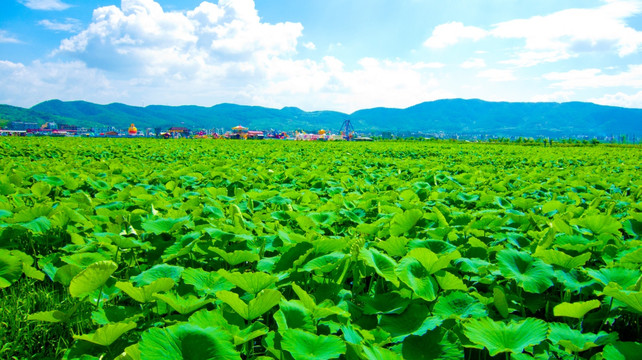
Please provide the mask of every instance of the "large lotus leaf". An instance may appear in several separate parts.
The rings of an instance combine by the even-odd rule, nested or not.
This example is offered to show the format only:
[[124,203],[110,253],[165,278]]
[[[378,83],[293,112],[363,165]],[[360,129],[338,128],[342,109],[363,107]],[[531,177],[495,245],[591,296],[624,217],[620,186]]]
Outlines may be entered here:
[[98,329],[94,333],[81,335],[74,335],[74,339],[84,340],[98,345],[107,346],[111,345],[115,341],[122,335],[127,332],[133,329],[137,326],[135,322],[129,322],[125,323],[115,323],[106,325]]
[[177,219],[169,218],[160,218],[152,220],[150,219],[144,219],[141,223],[141,227],[147,232],[157,234],[168,233],[180,228],[183,225],[189,221],[189,217],[175,218]]
[[609,344],[604,347],[603,355],[604,359],[613,360],[623,360],[634,359],[639,358],[642,353],[642,343],[636,342],[616,342]]
[[224,259],[229,265],[235,266],[242,263],[249,262],[255,262],[260,260],[259,255],[250,251],[246,250],[237,250],[230,253],[225,252],[221,249],[214,247],[209,247],[209,251],[210,250],[216,253]]
[[407,251],[406,250],[406,246],[408,243],[408,239],[403,237],[391,236],[390,238],[384,241],[380,241],[374,244],[379,248],[382,249],[389,255],[392,256],[398,256],[400,257],[405,255]]
[[609,334],[602,331],[597,334],[591,333],[581,333],[580,331],[570,328],[569,324],[559,323],[549,323],[550,332],[548,336],[549,340],[554,344],[557,344],[564,347],[567,351],[574,352],[578,352],[585,351],[591,348],[604,345],[612,342],[617,339],[617,334],[613,333]]
[[626,289],[627,288],[634,285],[642,273],[638,270],[629,269],[623,268],[603,268],[598,270],[594,269],[585,269],[588,275],[601,283],[605,286],[612,282],[617,284]]
[[234,285],[228,281],[226,279],[216,272],[209,272],[202,269],[194,268],[186,268],[182,274],[182,279],[185,284],[188,284],[193,286],[199,294],[208,294],[213,295],[217,292],[223,290],[230,290],[234,288]]
[[302,302],[298,301],[288,301],[281,299],[279,306],[279,310],[273,315],[280,331],[293,328],[299,329],[311,332],[316,332],[316,327],[314,323],[313,314],[309,309],[304,306]]
[[436,359],[447,360],[464,359],[464,350],[458,338],[453,332],[442,329],[430,331],[421,336],[416,336],[412,335],[404,339],[402,346],[402,354],[405,359],[430,360]]
[[434,315],[447,319],[451,318],[454,319],[477,318],[487,316],[486,307],[476,299],[469,295],[462,292],[457,291],[444,296],[439,297],[433,309]]
[[142,334],[139,346],[142,360],[155,360],[159,359],[174,360],[241,360],[240,354],[236,350],[232,341],[232,337],[224,329],[220,328],[211,327],[203,329],[194,325],[186,323],[165,328],[152,328]]
[[5,288],[9,286],[19,278],[22,274],[22,264],[19,258],[15,256],[11,255],[9,251],[0,248],[0,289]]
[[109,305],[105,305],[95,309],[91,314],[91,318],[94,323],[101,325],[106,325],[110,323],[135,321],[144,316],[141,310],[140,306],[127,306]]
[[583,266],[591,257],[591,253],[589,252],[573,257],[563,252],[555,250],[538,250],[533,256],[538,258],[542,260],[547,264],[560,266],[567,269],[570,269]]
[[642,263],[642,247],[627,253],[619,259],[620,264],[631,264],[635,266]]
[[508,301],[504,292],[501,287],[494,287],[493,290],[493,304],[499,313],[503,318],[507,318],[509,313]]
[[92,252],[87,252],[85,253],[77,253],[70,255],[61,257],[60,260],[68,264],[74,265],[79,267],[83,269],[92,264],[99,261],[109,260],[107,256],[98,253]]
[[142,287],[134,287],[133,283],[127,282],[117,282],[115,286],[120,289],[128,295],[137,302],[146,303],[154,300],[153,294],[170,290],[175,284],[173,280],[169,278],[161,278],[156,280],[150,284]]
[[357,298],[363,305],[363,312],[368,315],[381,314],[400,314],[405,310],[410,302],[410,299],[404,298],[397,292],[385,292],[387,293],[377,294],[375,296],[365,295],[358,296]]
[[631,218],[623,222],[623,228],[625,232],[635,239],[640,239],[642,236],[642,213],[635,213],[631,214]]
[[31,187],[31,192],[38,198],[40,198],[46,196],[50,193],[52,187],[51,185],[44,182],[35,182]]
[[256,294],[262,290],[267,288],[275,283],[278,279],[277,277],[261,272],[247,272],[243,273],[235,272],[229,272],[223,269],[222,269],[217,272],[231,283],[249,293]]
[[601,302],[598,300],[590,300],[590,301],[570,303],[566,302],[561,303],[555,306],[553,310],[554,316],[561,316],[575,318],[579,319],[583,317],[587,313],[592,310],[599,308],[601,306]]
[[182,314],[187,314],[199,309],[204,306],[208,304],[213,300],[205,298],[200,298],[192,294],[189,294],[184,297],[172,292],[169,293],[159,294],[160,293],[153,294],[152,297],[161,300],[167,304],[176,311]]
[[402,282],[412,289],[416,295],[428,301],[432,301],[436,298],[438,290],[437,283],[433,277],[419,261],[412,257],[404,257],[399,263],[395,270],[398,277]]
[[306,262],[304,266],[300,269],[310,272],[312,271],[329,272],[337,268],[337,266],[347,255],[341,252],[332,252],[332,253],[315,258]]
[[474,343],[483,346],[489,350],[491,357],[503,352],[522,353],[526,347],[537,345],[547,338],[548,327],[545,321],[533,318],[528,318],[518,322],[511,321],[510,323],[496,322],[489,318],[480,319],[473,319],[464,325],[464,333],[469,340]]
[[164,264],[158,264],[130,279],[138,286],[148,285],[159,279],[164,278],[169,278],[178,283],[185,268],[179,266],[175,266]]
[[141,355],[138,342],[136,344],[126,347],[122,353],[117,357],[113,360],[141,360]]
[[541,293],[553,285],[554,272],[551,266],[538,259],[531,256],[527,253],[510,249],[498,252],[497,257],[498,265],[501,272],[505,277],[516,280],[518,286],[522,287],[525,291],[533,293]]
[[118,265],[112,261],[99,261],[90,265],[75,276],[71,281],[69,287],[69,291],[72,297],[80,297],[85,296],[104,285],[111,275],[111,274],[117,270]]
[[381,315],[379,321],[380,328],[389,333],[392,338],[393,342],[401,341],[406,337],[410,335],[415,334],[425,325],[424,323],[428,315],[428,309],[425,305],[418,303],[412,303],[404,312],[398,315],[394,314]]
[[42,321],[54,323],[60,322],[64,322],[68,321],[78,308],[80,304],[76,303],[72,308],[65,312],[57,310],[51,311],[40,312],[34,313],[29,315],[27,319],[29,320]]
[[290,353],[295,360],[306,360],[313,359],[324,360],[337,358],[346,353],[346,344],[339,337],[330,335],[330,336],[317,335],[298,329],[287,329],[281,333],[283,337],[281,344],[282,348]]
[[445,270],[441,270],[434,274],[440,288],[444,290],[458,290],[467,291],[468,287],[466,286],[461,278]]
[[402,360],[403,358],[402,356],[396,353],[391,350],[374,345],[362,345],[362,349],[364,356],[364,358],[368,359],[385,360]]
[[37,234],[42,234],[48,231],[52,226],[51,221],[45,217],[42,216],[27,222],[20,223],[19,225],[24,228],[29,230]]
[[629,291],[621,289],[620,287],[614,284],[610,284],[604,288],[603,293],[605,295],[610,296],[626,304],[633,310],[639,314],[642,314],[642,291]]
[[584,217],[579,219],[575,219],[571,221],[571,225],[578,225],[584,228],[589,229],[592,233],[596,235],[603,234],[607,234],[620,235],[619,231],[622,227],[622,224],[615,218],[609,215],[603,215],[593,215]]
[[373,248],[371,249],[361,249],[359,257],[369,266],[373,268],[376,272],[378,274],[391,283],[396,286],[399,286],[399,280],[395,272],[395,268],[398,264],[392,258],[384,254]]
[[395,215],[392,219],[390,223],[390,234],[393,236],[398,236],[403,234],[407,232],[414,227],[418,220],[423,217],[423,212],[419,209],[411,209],[399,214]]
[[216,293],[216,296],[222,301],[228,305],[238,314],[246,320],[252,320],[262,315],[278,304],[282,296],[278,290],[266,289],[260,292],[256,297],[246,304],[237,294],[232,292],[223,290]]
[[564,285],[567,290],[578,293],[583,289],[597,283],[598,282],[587,276],[585,272],[581,272],[575,269],[569,271],[563,270],[556,270],[555,275],[558,281]]
[[435,254],[434,252],[429,249],[421,247],[422,248],[414,248],[408,252],[406,257],[413,258],[420,262],[430,274],[437,272],[449,266],[450,262],[461,257],[461,254],[457,250],[446,253]]

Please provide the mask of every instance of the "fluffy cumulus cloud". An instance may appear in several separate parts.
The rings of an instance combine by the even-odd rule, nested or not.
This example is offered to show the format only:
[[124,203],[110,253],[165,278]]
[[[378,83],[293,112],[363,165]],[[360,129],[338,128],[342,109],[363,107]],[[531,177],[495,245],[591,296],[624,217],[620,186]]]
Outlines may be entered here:
[[[111,6],[97,8],[88,26],[62,42],[52,55],[57,61],[29,64],[4,63],[2,73],[9,78],[26,77],[22,81],[26,94],[22,101],[10,102],[10,92],[0,95],[0,102],[23,104],[29,100],[33,103],[51,98],[84,99],[103,103],[117,101],[138,105],[143,103],[212,105],[221,102],[232,102],[276,107],[294,105],[310,110],[325,109],[352,111],[365,107],[384,106],[403,106],[451,95],[441,90],[432,73],[445,65],[435,62],[412,62],[366,58],[348,66],[332,56],[317,60],[302,58],[297,52],[316,49],[313,43],[303,41],[303,26],[299,23],[286,22],[273,24],[261,21],[253,0],[221,0],[217,3],[204,2],[190,11],[166,11],[154,0],[122,0],[121,7]],[[71,86],[77,74],[88,73],[81,86]],[[56,71],[63,76],[57,85],[50,75]],[[41,98],[29,92],[29,86],[37,88]],[[56,24],[42,22],[43,26],[63,28]]]
[[479,40],[485,38],[522,40],[523,44],[513,58],[503,62],[514,66],[527,67],[548,62],[554,62],[579,56],[586,52],[614,53],[621,57],[638,53],[642,44],[642,33],[627,24],[626,19],[642,13],[642,6],[638,0],[605,0],[603,5],[594,8],[582,9],[568,9],[542,16],[536,16],[524,19],[516,19],[498,23],[487,29],[470,26],[455,22],[437,26],[424,45],[435,48],[440,48],[455,44],[464,39]]
[[21,3],[27,7],[34,10],[56,10],[58,11],[67,9],[71,6],[59,0],[22,0]]
[[10,35],[7,31],[3,30],[0,30],[0,43],[18,43],[19,41],[18,39]]
[[552,81],[552,86],[565,89],[578,89],[597,88],[620,87],[642,88],[642,65],[629,65],[627,70],[611,74],[605,73],[600,69],[592,69],[574,70],[566,72],[555,72],[542,75],[547,80]]
[[587,100],[595,103],[605,105],[625,107],[634,108],[642,108],[642,91],[638,91],[640,92],[630,94],[619,92],[612,94],[607,94],[598,98],[594,98]]
[[474,41],[479,40],[487,36],[487,31],[478,27],[470,26],[466,26],[460,22],[452,22],[440,25],[439,25],[434,29],[431,36],[425,41],[423,45],[430,48],[444,48],[448,46],[453,45],[465,39],[473,40]]

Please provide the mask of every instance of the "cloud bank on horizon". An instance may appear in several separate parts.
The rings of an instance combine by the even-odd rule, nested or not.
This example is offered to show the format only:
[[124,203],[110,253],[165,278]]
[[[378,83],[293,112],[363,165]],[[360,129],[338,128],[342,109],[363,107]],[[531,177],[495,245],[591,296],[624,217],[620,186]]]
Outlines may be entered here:
[[[188,1],[122,0],[119,5],[97,6],[95,0],[78,4],[56,0],[7,0],[14,5],[0,5],[0,76],[4,79],[0,88],[0,103],[27,107],[48,99],[84,100],[102,103],[121,102],[129,104],[210,105],[225,102],[275,107],[296,106],[309,110],[351,111],[374,107],[406,107],[428,100],[458,97],[500,101],[589,101],[607,105],[642,108],[642,2],[635,0],[585,1],[579,8],[576,1],[539,2],[539,6],[515,8],[509,0],[494,0],[483,6],[460,1],[431,5],[409,0],[400,0],[398,12],[367,1],[356,0],[341,18],[314,8],[324,5],[314,0],[302,5],[286,1],[220,0],[216,3],[204,1],[182,10]],[[331,8],[338,0],[328,0],[324,6]],[[31,24],[18,26],[18,18]],[[487,9],[488,16],[477,15]],[[463,10],[473,5],[481,8]]]

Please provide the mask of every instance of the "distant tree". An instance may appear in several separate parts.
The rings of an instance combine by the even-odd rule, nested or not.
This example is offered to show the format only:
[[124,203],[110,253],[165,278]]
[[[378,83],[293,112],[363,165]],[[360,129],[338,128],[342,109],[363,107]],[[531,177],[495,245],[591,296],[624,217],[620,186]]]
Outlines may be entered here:
[[598,139],[596,138],[594,138],[589,142],[593,145],[598,145],[600,143]]

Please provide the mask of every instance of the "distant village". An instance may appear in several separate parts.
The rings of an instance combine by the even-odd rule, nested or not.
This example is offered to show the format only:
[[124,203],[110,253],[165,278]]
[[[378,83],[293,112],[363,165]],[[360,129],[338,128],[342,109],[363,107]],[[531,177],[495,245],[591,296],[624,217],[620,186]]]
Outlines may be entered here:
[[174,139],[183,138],[201,138],[255,140],[271,139],[302,140],[310,141],[315,140],[338,141],[346,140],[351,141],[372,141],[372,137],[358,136],[351,128],[349,124],[347,130],[334,133],[321,129],[313,133],[302,131],[287,132],[271,130],[267,131],[259,130],[251,130],[247,127],[239,125],[234,127],[227,131],[223,128],[217,129],[190,129],[186,127],[152,128],[139,129],[132,123],[128,129],[118,129],[114,127],[101,127],[89,128],[51,122],[40,125],[34,122],[19,122],[15,121],[9,123],[6,129],[0,129],[0,135],[7,136],[43,136],[66,137],[108,137],[112,138],[125,137],[142,137]]

